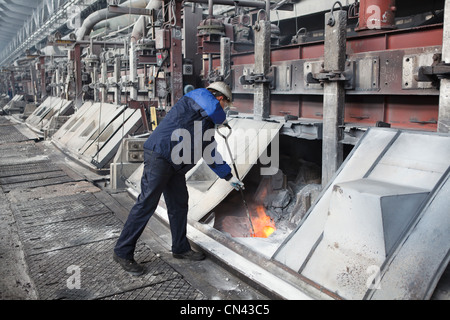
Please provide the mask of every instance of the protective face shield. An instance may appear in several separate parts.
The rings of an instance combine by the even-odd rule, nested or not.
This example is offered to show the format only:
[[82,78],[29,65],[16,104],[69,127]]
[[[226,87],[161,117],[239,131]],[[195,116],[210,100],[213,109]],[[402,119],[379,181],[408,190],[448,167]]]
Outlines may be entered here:
[[233,102],[231,101],[226,100],[225,102],[225,106],[223,110],[226,112],[230,110],[231,110],[231,109],[233,106]]

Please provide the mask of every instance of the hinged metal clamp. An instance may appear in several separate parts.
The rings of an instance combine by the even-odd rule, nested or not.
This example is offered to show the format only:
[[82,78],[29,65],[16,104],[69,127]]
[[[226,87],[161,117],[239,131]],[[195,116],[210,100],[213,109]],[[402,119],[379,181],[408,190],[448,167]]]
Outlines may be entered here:
[[418,74],[416,78],[417,81],[434,81],[438,79],[444,79],[450,78],[450,63],[442,62],[442,54],[435,54],[433,57],[433,64],[430,66],[423,66],[419,68]]
[[268,83],[270,89],[275,89],[275,72],[276,68],[274,67],[270,67],[270,69],[267,75],[262,74],[256,74],[252,72],[248,74],[242,75],[239,79],[240,84],[243,85],[250,85],[264,83]]
[[317,73],[310,72],[306,74],[306,82],[309,84],[321,84],[325,82],[332,82],[341,81],[345,82],[345,89],[350,90],[355,88],[355,61],[348,61],[346,64],[346,69],[343,71],[332,71],[322,70]]
[[430,66],[423,66],[419,67],[417,75],[415,75],[415,80],[419,82],[431,82],[435,87],[439,87],[439,80],[444,79],[450,79],[450,63],[442,62],[442,54],[438,53],[433,55],[433,64]]
[[313,73],[308,73],[307,76],[307,83],[317,83],[333,81],[344,81],[348,80],[342,72],[324,71],[325,72]]
[[436,79],[446,79],[450,78],[450,64],[448,63],[439,63],[438,65],[432,66],[423,66],[419,68],[419,70],[416,81],[432,81]]

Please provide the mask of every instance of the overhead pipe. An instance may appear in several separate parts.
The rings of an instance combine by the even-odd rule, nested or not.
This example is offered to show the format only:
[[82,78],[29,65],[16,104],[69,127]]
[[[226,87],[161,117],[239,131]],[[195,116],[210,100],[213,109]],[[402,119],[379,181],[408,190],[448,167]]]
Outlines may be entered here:
[[108,29],[112,31],[116,30],[120,28],[128,26],[136,21],[141,16],[139,15],[130,14],[126,14],[121,16],[120,16],[106,20],[104,20],[96,24],[92,29],[93,31],[104,30]]
[[[77,41],[83,40],[85,36],[89,34],[94,26],[101,21],[105,20],[105,19],[117,17],[125,13],[115,13],[109,12],[108,8],[104,8],[95,12],[90,15],[84,20],[82,25],[76,33],[76,37]],[[119,7],[126,8],[145,8],[151,0],[129,0],[119,5]]]
[[[143,31],[145,28],[145,16],[141,15],[136,22],[133,28],[131,36],[131,42],[136,42],[144,36],[145,36],[145,32]],[[162,2],[159,0],[150,0],[146,7],[147,10],[158,9],[161,7]]]
[[208,18],[213,18],[213,0],[208,0]]
[[40,0],[33,0],[35,1],[27,0],[4,0],[4,2],[6,2],[8,4],[25,7],[29,9],[30,7],[35,8],[36,8],[39,6]]
[[[214,5],[226,5],[233,6],[237,5],[243,7],[249,7],[256,8],[265,9],[267,5],[266,1],[254,0],[255,1],[241,0],[214,0]],[[186,0],[186,2],[201,3],[209,4],[210,0]],[[270,0],[269,1],[269,6],[270,4]]]

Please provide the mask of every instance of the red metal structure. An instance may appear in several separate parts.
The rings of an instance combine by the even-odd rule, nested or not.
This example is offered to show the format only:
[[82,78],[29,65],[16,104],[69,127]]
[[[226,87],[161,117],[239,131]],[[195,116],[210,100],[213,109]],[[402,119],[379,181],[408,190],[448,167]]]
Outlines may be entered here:
[[[409,64],[416,64],[418,59],[429,65],[433,64],[433,54],[442,52],[443,27],[442,23],[409,28],[395,28],[394,14],[395,10],[395,1],[359,1],[359,26],[347,38],[347,66],[354,72],[353,86],[346,88],[345,123],[349,126],[374,126],[381,122],[388,123],[395,128],[436,131],[439,107],[439,91],[437,87],[429,86],[424,87],[416,81],[413,74],[409,77],[412,81],[405,81],[405,70]],[[271,64],[277,69],[276,86],[271,92],[270,115],[281,116],[289,115],[303,119],[322,120],[323,91],[320,85],[306,84],[306,68],[315,68],[318,72],[324,55],[324,40],[316,40],[271,48]],[[253,99],[251,87],[240,84],[239,79],[245,71],[255,63],[253,51],[237,52],[235,49],[231,56],[233,75],[234,104],[238,112],[253,113]],[[379,6],[389,19],[376,28],[368,28],[369,15],[361,13],[374,6]],[[213,69],[219,68],[220,63],[219,58],[213,61]],[[417,73],[418,64],[410,67],[413,73]],[[208,69],[207,62],[203,68]]]
[[378,29],[391,29],[395,28],[395,10],[396,12],[395,0],[361,0],[359,3],[359,25],[357,30]]

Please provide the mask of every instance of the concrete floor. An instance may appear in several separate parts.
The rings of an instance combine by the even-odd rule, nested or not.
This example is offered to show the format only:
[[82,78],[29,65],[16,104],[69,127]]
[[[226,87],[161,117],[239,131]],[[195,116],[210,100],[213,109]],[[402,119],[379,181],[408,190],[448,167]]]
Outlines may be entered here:
[[166,225],[155,217],[151,219],[139,243],[135,259],[144,265],[147,271],[142,277],[133,277],[124,272],[112,260],[112,249],[134,200],[123,190],[110,190],[107,177],[98,176],[65,156],[48,141],[35,140],[25,125],[14,124],[4,117],[0,118],[0,299],[64,299],[179,300],[239,299],[251,300],[268,298],[219,265],[209,257],[203,261],[195,262],[174,259],[170,252],[170,232]]

